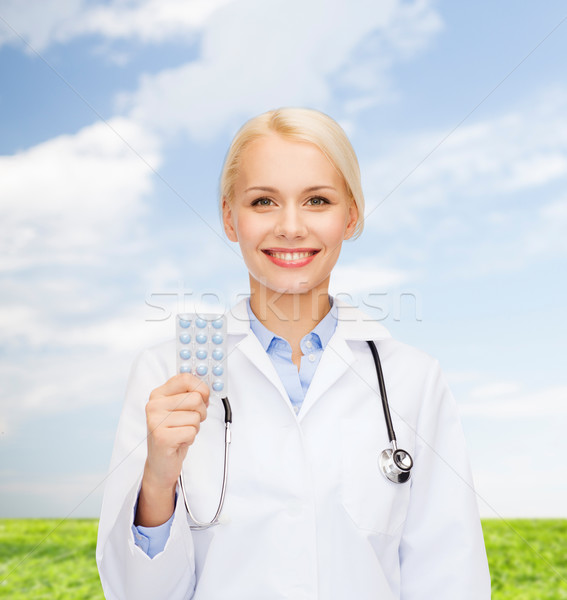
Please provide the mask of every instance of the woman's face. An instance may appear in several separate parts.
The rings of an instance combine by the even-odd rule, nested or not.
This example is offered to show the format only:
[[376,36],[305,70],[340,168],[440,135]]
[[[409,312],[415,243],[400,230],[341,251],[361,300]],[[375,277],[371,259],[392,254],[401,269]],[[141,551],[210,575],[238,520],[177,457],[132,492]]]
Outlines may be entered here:
[[279,293],[299,294],[313,291],[326,293],[331,272],[339,256],[343,240],[350,238],[354,232],[358,214],[355,204],[349,199],[343,178],[319,149],[313,144],[288,140],[276,134],[270,134],[251,142],[243,152],[231,204],[223,202],[223,220],[228,239],[239,243],[245,263],[249,271],[252,293],[259,292],[262,286]]

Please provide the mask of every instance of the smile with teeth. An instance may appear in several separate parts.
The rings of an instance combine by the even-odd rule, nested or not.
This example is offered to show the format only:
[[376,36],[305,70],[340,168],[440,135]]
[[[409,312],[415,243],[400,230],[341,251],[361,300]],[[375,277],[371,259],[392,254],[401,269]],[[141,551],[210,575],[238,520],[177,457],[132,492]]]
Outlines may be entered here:
[[271,256],[281,260],[289,261],[293,261],[303,259],[313,255],[317,253],[317,251],[288,252],[279,252],[267,250],[262,251]]

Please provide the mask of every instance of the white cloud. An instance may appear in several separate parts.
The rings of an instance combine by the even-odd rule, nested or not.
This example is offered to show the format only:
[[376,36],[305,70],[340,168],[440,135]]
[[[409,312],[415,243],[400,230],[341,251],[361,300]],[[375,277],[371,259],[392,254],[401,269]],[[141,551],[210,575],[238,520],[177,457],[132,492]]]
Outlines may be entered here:
[[0,46],[7,43],[19,43],[20,39],[12,29],[19,33],[36,51],[41,51],[55,43],[65,43],[82,36],[97,35],[107,40],[124,39],[136,39],[146,43],[170,42],[174,37],[177,41],[192,40],[191,34],[195,34],[218,8],[235,0],[139,0],[117,0],[95,3],[82,0],[3,0],[0,4],[0,15],[10,25],[0,29]]
[[526,236],[525,242],[522,246],[526,255],[530,257],[536,257],[540,256],[552,258],[563,257],[567,255],[567,196],[542,205],[538,210]]
[[242,0],[218,9],[214,19],[205,24],[202,32],[201,55],[198,60],[142,79],[140,87],[135,93],[121,96],[119,105],[136,119],[159,130],[174,133],[184,130],[196,139],[210,139],[227,128],[234,128],[245,117],[282,105],[308,105],[320,108],[331,107],[333,95],[337,90],[352,101],[376,103],[388,96],[387,72],[393,62],[424,46],[441,27],[440,19],[426,1],[410,4],[396,0],[381,3],[365,0],[347,3],[340,1],[303,3],[299,0],[275,0],[268,3],[261,0]]
[[[565,518],[567,514],[567,491],[557,472],[556,461],[553,456],[545,457],[552,460],[544,461],[542,456],[534,452],[527,452],[520,455],[514,453],[513,460],[504,460],[495,470],[494,465],[487,464],[485,468],[475,469],[474,477],[480,515],[484,518]],[[495,448],[495,453],[502,454],[502,448]]]
[[75,21],[62,26],[61,36],[66,39],[87,34],[97,34],[112,39],[138,39],[145,43],[171,41],[172,37],[181,40],[182,36],[196,32],[218,8],[235,0],[179,0],[131,0],[127,2],[116,0],[108,4],[100,4],[85,10]]
[[[108,404],[120,400],[132,360],[144,348],[173,337],[174,323],[172,318],[161,321],[149,321],[142,297],[123,300],[115,306],[99,315],[92,311],[77,319],[73,312],[73,300],[61,296],[58,311],[45,306],[45,282],[41,279],[34,289],[36,296],[24,307],[2,306],[0,310],[0,329],[6,355],[0,366],[0,379],[3,383],[0,393],[0,425],[3,431],[11,431],[18,428],[22,422],[39,414],[60,413],[80,410],[92,405]],[[69,318],[62,318],[58,312],[71,314]],[[78,289],[83,284],[77,280]]]
[[21,44],[20,35],[37,51],[41,51],[55,41],[59,40],[61,36],[61,29],[65,27],[65,23],[72,21],[79,17],[85,5],[84,0],[0,0],[0,46],[7,44]]
[[497,382],[491,383],[474,388],[470,393],[470,397],[476,399],[485,399],[489,400],[493,398],[497,398],[503,396],[509,396],[512,394],[516,394],[521,390],[521,386],[516,382],[506,382]]
[[[377,28],[383,31],[381,37],[364,40],[378,50],[385,67],[391,60],[390,51],[393,47],[402,58],[410,56],[423,46],[441,27],[440,17],[431,8],[429,0],[416,0],[412,3],[390,0],[379,4],[366,0],[357,0],[348,4],[337,0],[302,3],[296,0],[290,2],[250,0],[125,0],[112,0],[108,2],[90,2],[86,0],[1,0],[0,14],[6,23],[0,30],[0,46],[9,43],[21,44],[20,35],[38,52],[56,43],[65,43],[77,38],[96,35],[105,40],[138,40],[145,44],[178,41],[193,41],[214,15],[216,21],[219,10],[230,4],[236,5],[221,16],[222,25],[208,30],[205,52],[209,58],[216,56],[215,48],[238,48],[238,52],[228,53],[233,56],[232,64],[241,75],[237,62],[242,58],[241,65],[272,58],[276,62],[279,57],[293,55],[294,67],[301,69],[313,59],[326,73],[328,65],[337,65],[337,57],[348,58],[350,47],[343,47],[339,40],[345,37],[345,26],[361,40]],[[360,55],[343,79],[344,84],[355,81],[358,86],[366,87],[376,74],[376,63],[365,62]],[[279,53],[273,51],[276,45],[282,46]],[[340,26],[342,36],[335,35]],[[326,37],[317,32],[327,30]],[[317,44],[318,38],[326,45]]]
[[567,87],[543,90],[514,107],[506,114],[462,125],[424,160],[446,134],[442,132],[424,132],[382,144],[387,149],[380,156],[363,161],[362,168],[367,207],[365,225],[367,231],[379,234],[391,257],[394,253],[407,258],[420,267],[432,257],[445,257],[436,264],[444,271],[443,275],[458,280],[475,279],[497,273],[519,273],[546,260],[567,257],[567,198],[564,193],[567,174]]
[[[200,35],[201,56],[193,62],[149,76],[143,76],[138,91],[117,97],[119,111],[127,111],[139,122],[169,133],[187,132],[197,140],[210,139],[223,130],[235,128],[245,117],[280,105],[307,105],[333,110],[333,97],[341,94],[344,117],[392,97],[388,74],[394,63],[406,59],[425,47],[442,28],[441,19],[428,0],[389,0],[378,4],[372,0],[355,0],[349,3],[339,0],[317,0],[307,3],[297,0],[196,0],[189,3],[183,0],[117,0],[107,3],[88,3],[83,0],[27,0],[6,2],[4,17],[40,51],[55,41],[60,43],[98,33],[103,40],[131,38],[154,43]],[[124,52],[109,51],[109,55],[119,61],[126,60]],[[27,15],[35,12],[46,17],[28,20]],[[6,32],[0,43],[11,39]]]
[[[145,203],[154,190],[154,173],[147,163],[157,168],[161,161],[161,148],[157,138],[126,117],[88,126],[73,135],[63,135],[16,154],[0,158],[0,227],[2,247],[0,266],[3,294],[0,309],[0,329],[6,355],[0,366],[2,431],[17,429],[22,422],[38,414],[68,412],[90,405],[115,401],[121,394],[131,360],[140,349],[173,335],[173,320],[150,321],[144,301],[144,285],[150,290],[181,275],[182,259],[167,269],[168,248],[163,251],[158,234],[150,230],[151,207]],[[191,244],[223,266],[238,260],[218,238],[204,242],[211,231],[192,233]],[[203,262],[196,261],[189,271],[193,286],[210,276]],[[179,223],[179,234],[188,233]]]
[[70,411],[79,411],[89,406],[107,404],[119,400],[134,353],[117,353],[94,351],[78,346],[67,352],[52,346],[42,352],[32,351],[16,353],[12,350],[11,360],[0,365],[0,372],[3,384],[0,394],[0,409],[8,431],[16,430],[24,420],[42,415]]
[[103,470],[96,473],[66,473],[62,475],[51,471],[47,473],[36,473],[32,480],[28,479],[19,479],[11,472],[0,472],[0,492],[3,498],[3,516],[14,518],[46,517],[91,518],[99,515],[106,474]]
[[[517,201],[517,206],[513,208],[506,208],[505,201],[501,202],[500,210],[483,214],[461,226],[466,232],[463,236],[464,243],[463,248],[468,246],[468,250],[462,255],[464,259],[459,268],[459,272],[469,277],[488,275],[497,272],[525,272],[529,267],[540,264],[548,260],[564,260],[567,256],[567,197],[558,197],[554,186],[543,187],[530,194],[530,202]],[[476,232],[480,231],[484,233],[471,242]]]
[[444,373],[451,387],[453,386],[467,384],[474,384],[478,382],[483,380],[483,375],[478,371],[472,371],[467,370],[463,371],[448,371]]
[[[148,345],[157,334],[149,332],[144,304],[142,298],[137,305],[117,306],[113,315],[106,314],[98,318],[91,313],[86,320],[71,319],[62,326],[54,310],[47,314],[39,301],[35,305],[21,306],[4,305],[1,310],[0,329],[5,344],[25,345],[31,358],[36,353],[42,355],[48,348],[56,352],[55,357],[64,350],[71,351],[81,348],[108,353],[123,353],[132,356],[141,347]],[[63,311],[71,312],[73,300],[66,301],[62,296]],[[42,280],[37,287],[38,295],[43,298],[46,286]]]
[[[366,227],[391,233],[404,229],[422,230],[425,212],[443,207],[445,212],[467,214],[479,218],[501,205],[506,212],[518,194],[541,188],[565,179],[567,174],[567,89],[557,88],[547,91],[504,115],[476,121],[472,118],[456,130],[438,147],[439,142],[447,135],[447,131],[422,132],[393,142],[383,141],[388,150],[373,159],[366,160],[362,166],[368,207]],[[539,203],[534,203],[526,209],[536,211]],[[456,235],[461,223],[454,221]]]
[[531,392],[522,391],[520,385],[509,382],[497,382],[479,387],[473,390],[470,395],[470,400],[459,404],[459,410],[464,417],[481,417],[493,419],[521,419],[541,417],[551,417],[564,418],[567,414],[567,386],[555,386]]
[[347,290],[350,294],[357,295],[373,292],[382,292],[396,288],[410,279],[410,274],[402,270],[380,266],[366,259],[363,259],[356,263],[347,265],[337,265],[333,271],[330,284],[332,294],[340,294]]
[[[90,405],[116,401],[120,396],[131,361],[140,349],[173,336],[173,320],[153,321],[144,302],[144,286],[151,291],[169,290],[173,278],[180,280],[182,259],[174,258],[161,248],[159,235],[149,229],[150,208],[144,202],[153,189],[153,172],[104,122],[80,130],[76,135],[59,137],[0,161],[0,219],[4,248],[2,266],[3,297],[0,308],[0,330],[6,353],[0,367],[0,408],[2,432],[18,429],[25,420],[44,413],[65,413]],[[109,123],[146,160],[157,167],[162,153],[156,139],[128,119],[116,118]],[[209,229],[192,233],[191,245],[228,270],[238,258],[216,237],[211,240]],[[196,288],[211,276],[205,263],[198,260],[184,273]],[[231,276],[223,277],[221,285],[230,285]],[[180,223],[180,235],[188,233]]]
[[[108,122],[114,131],[103,122],[84,128],[75,135],[63,135],[12,156],[0,157],[0,231],[1,247],[0,271],[10,271],[50,263],[85,264],[85,260],[96,261],[97,255],[110,241],[116,241],[144,211],[143,199],[152,189],[152,171],[131,149],[135,149],[148,162],[155,167],[159,166],[160,158],[157,141],[134,123],[121,117]],[[118,135],[116,130],[131,145],[130,149]]]
[[[11,481],[0,486],[1,490],[6,493],[12,493],[27,494],[38,492],[43,495],[56,495],[65,496],[69,495],[85,497],[96,488],[102,485],[106,478],[106,473],[100,471],[99,473],[79,474],[75,474],[72,480],[65,478],[54,482],[51,478],[47,481]],[[0,473],[4,478],[9,479],[11,474]]]
[[[129,271],[114,266],[115,257],[131,255],[145,246],[144,221],[147,211],[144,198],[153,190],[153,172],[132,149],[156,167],[161,160],[158,142],[138,125],[123,118],[115,118],[107,124],[100,122],[83,129],[74,135],[63,135],[11,156],[0,157],[0,273],[3,291],[0,309],[0,330],[6,353],[0,368],[2,382],[1,400],[3,420],[8,427],[37,412],[69,410],[83,404],[106,402],[120,389],[131,359],[140,346],[147,345],[148,330],[143,327],[143,297],[136,305],[127,294]],[[108,288],[103,277],[117,272],[126,289]]]

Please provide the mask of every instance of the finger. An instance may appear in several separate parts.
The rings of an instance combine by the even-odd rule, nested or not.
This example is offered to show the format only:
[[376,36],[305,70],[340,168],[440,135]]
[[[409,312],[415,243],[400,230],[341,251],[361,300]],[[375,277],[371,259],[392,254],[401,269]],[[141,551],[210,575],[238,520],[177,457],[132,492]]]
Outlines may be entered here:
[[169,428],[167,431],[167,438],[171,447],[180,447],[192,445],[199,431],[199,424],[195,425],[191,425]]
[[171,378],[164,384],[153,391],[152,394],[167,396],[185,392],[197,392],[201,394],[206,404],[208,404],[209,394],[209,389],[206,383],[191,373],[182,373],[176,375]]
[[148,433],[154,436],[156,432],[169,428],[191,425],[193,425],[200,427],[200,423],[204,420],[198,411],[165,411],[163,412],[155,412],[148,415],[147,424]]
[[201,420],[206,419],[207,407],[201,395],[197,392],[189,392],[168,396],[154,398],[148,403],[147,412],[155,413],[159,413],[175,411],[197,411],[201,416]]
[[[148,439],[148,450],[154,449],[159,452],[169,449],[174,449],[191,445],[194,441],[199,431],[199,423],[194,424],[175,427],[161,427],[157,428],[153,431]],[[157,450],[161,448],[162,450]]]
[[163,427],[172,428],[191,426],[199,428],[202,420],[200,413],[193,411],[175,411],[173,412],[169,412],[163,419],[161,423]]

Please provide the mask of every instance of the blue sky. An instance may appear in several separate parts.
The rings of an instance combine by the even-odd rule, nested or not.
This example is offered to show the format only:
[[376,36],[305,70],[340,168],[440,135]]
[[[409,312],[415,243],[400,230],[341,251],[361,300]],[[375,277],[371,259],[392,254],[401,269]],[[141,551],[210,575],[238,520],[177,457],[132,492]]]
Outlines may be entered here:
[[460,406],[483,516],[567,516],[567,473],[560,460],[567,452],[564,428],[567,418],[566,336],[567,180],[567,14],[563,3],[461,3],[426,0],[352,1],[178,0],[0,0],[0,431],[0,516],[97,516],[129,367],[137,351],[174,333],[173,313],[215,296],[226,307],[247,290],[247,274],[237,249],[221,233],[217,204],[218,176],[230,138],[245,119],[282,104],[308,106],[328,112],[346,128],[360,159],[367,205],[365,233],[345,246],[330,287],[378,318],[400,339],[439,358]]

